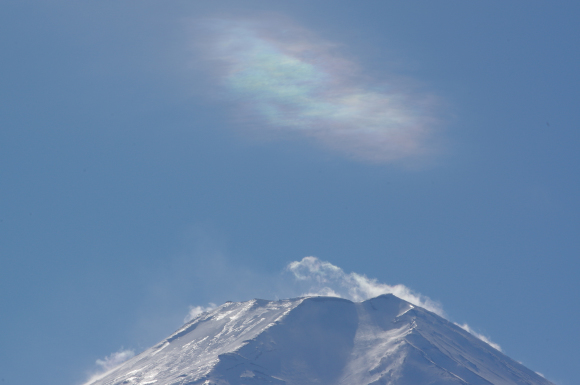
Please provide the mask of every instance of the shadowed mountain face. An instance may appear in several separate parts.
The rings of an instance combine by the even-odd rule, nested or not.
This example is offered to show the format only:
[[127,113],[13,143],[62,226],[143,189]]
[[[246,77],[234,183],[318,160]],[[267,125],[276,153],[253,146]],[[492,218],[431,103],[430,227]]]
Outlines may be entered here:
[[211,312],[200,315],[165,340],[90,383],[94,385],[227,385],[276,384],[299,385],[388,385],[454,385],[459,384],[482,385],[549,385],[553,384],[450,322],[430,312],[391,295],[384,295],[359,303],[332,297],[311,297],[277,301],[254,300],[241,303],[227,303]]

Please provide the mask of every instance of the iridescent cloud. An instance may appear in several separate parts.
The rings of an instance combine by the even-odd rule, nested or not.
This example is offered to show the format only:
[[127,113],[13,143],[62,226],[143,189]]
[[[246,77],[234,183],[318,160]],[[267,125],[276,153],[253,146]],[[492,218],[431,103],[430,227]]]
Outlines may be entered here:
[[399,81],[397,87],[366,78],[353,62],[334,52],[337,47],[318,38],[308,31],[281,19],[272,19],[268,22],[227,19],[212,19],[202,24],[208,38],[203,46],[228,96],[238,103],[245,119],[268,130],[283,133],[296,132],[317,139],[320,143],[360,159],[380,162],[397,160],[424,154],[430,150],[425,144],[436,120],[433,116],[434,98],[426,95],[417,95]]

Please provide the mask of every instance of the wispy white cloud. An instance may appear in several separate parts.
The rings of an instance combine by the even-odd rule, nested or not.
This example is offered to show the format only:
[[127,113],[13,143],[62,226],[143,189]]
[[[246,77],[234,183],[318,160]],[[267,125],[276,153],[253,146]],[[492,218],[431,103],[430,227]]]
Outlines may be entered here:
[[214,310],[217,306],[217,305],[213,303],[209,303],[207,307],[199,306],[190,306],[190,308],[189,312],[185,318],[184,319],[184,323],[186,323],[192,320],[201,314],[207,312]]
[[236,102],[242,114],[251,124],[267,128],[269,132],[294,132],[314,138],[323,144],[360,159],[382,162],[423,155],[433,149],[426,143],[437,121],[434,112],[438,103],[434,96],[420,93],[399,76],[385,74],[386,81],[367,78],[355,63],[337,52],[337,45],[323,40],[311,32],[283,18],[270,15],[267,20],[229,19],[211,19],[200,23],[205,37],[198,42],[203,56],[209,59],[225,94]]
[[354,272],[350,273],[346,273],[339,267],[327,262],[312,256],[308,256],[299,261],[294,261],[288,264],[286,269],[292,273],[297,280],[306,281],[312,285],[306,294],[325,295],[331,295],[350,299],[354,301],[361,301],[384,294],[392,294],[411,303],[424,308],[441,316],[445,316],[443,309],[439,303],[421,294],[415,292],[402,284],[392,285],[381,283],[376,280]]
[[455,323],[455,324],[476,337],[485,342],[494,348],[499,351],[503,351],[502,350],[499,344],[495,343],[488,338],[484,335],[473,330],[469,325],[465,323],[463,324]]

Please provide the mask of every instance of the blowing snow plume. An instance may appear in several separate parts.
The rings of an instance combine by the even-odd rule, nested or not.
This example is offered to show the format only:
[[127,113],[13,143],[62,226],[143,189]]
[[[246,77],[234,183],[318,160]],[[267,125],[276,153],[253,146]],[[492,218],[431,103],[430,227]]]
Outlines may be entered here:
[[[290,262],[284,269],[284,274],[258,274],[235,264],[224,258],[223,265],[229,268],[215,271],[204,269],[203,273],[205,277],[209,277],[211,282],[218,282],[217,286],[212,287],[228,288],[222,294],[229,292],[236,295],[232,298],[228,293],[229,300],[242,301],[251,298],[269,298],[273,297],[281,299],[312,296],[331,296],[343,298],[356,302],[360,302],[386,294],[392,294],[412,304],[428,310],[444,318],[448,318],[440,303],[401,284],[389,285],[355,272],[346,272],[339,267],[329,262],[321,260],[313,256],[308,256],[299,260]],[[184,319],[184,323],[190,322],[204,313],[212,312],[217,306],[213,303],[209,303],[205,306],[192,305]],[[467,324],[455,324],[497,349],[501,350],[499,345],[495,344],[491,339],[476,331]],[[232,286],[232,282],[243,282],[243,286]],[[205,286],[210,287],[207,282]]]
[[[410,303],[424,308],[445,318],[447,317],[440,303],[410,289],[402,284],[392,285],[381,283],[376,280],[354,272],[346,274],[341,268],[326,261],[322,261],[315,257],[308,256],[299,261],[293,261],[287,265],[286,270],[292,273],[296,280],[303,284],[308,288],[303,296],[332,296],[344,298],[357,302],[363,301],[384,294],[392,294]],[[489,338],[475,331],[467,324],[455,324],[501,352],[501,347],[496,343],[492,342]]]
[[417,93],[399,77],[391,76],[389,85],[377,80],[365,78],[354,62],[335,52],[337,45],[322,40],[306,29],[297,26],[282,18],[271,17],[267,20],[211,19],[199,24],[205,39],[198,39],[202,55],[209,60],[225,95],[237,105],[244,119],[253,127],[258,126],[269,132],[288,133],[295,132],[315,139],[320,143],[362,160],[385,162],[426,154],[433,149],[426,147],[426,140],[430,135],[437,120],[434,116],[435,97]]
[[434,301],[427,297],[413,291],[402,284],[398,284],[393,286],[378,282],[376,280],[354,272],[346,274],[340,267],[312,256],[308,256],[299,261],[290,262],[286,269],[292,273],[297,280],[302,281],[311,286],[309,290],[305,295],[315,295],[334,296],[349,299],[353,301],[358,302],[373,298],[383,294],[392,294],[413,304],[422,307],[439,315],[445,317],[442,307],[438,302]]
[[102,359],[97,359],[96,364],[100,369],[96,372],[90,374],[89,378],[85,384],[91,383],[105,376],[109,372],[128,360],[135,356],[134,350],[130,349],[120,349],[119,351],[112,353],[108,356]]
[[97,359],[96,364],[100,366],[103,371],[108,371],[134,356],[135,354],[133,350],[121,350],[111,354],[103,359]]
[[217,305],[213,303],[209,303],[207,307],[201,306],[190,306],[190,310],[188,314],[184,319],[184,323],[186,323],[197,317],[200,314],[214,310],[217,306]]

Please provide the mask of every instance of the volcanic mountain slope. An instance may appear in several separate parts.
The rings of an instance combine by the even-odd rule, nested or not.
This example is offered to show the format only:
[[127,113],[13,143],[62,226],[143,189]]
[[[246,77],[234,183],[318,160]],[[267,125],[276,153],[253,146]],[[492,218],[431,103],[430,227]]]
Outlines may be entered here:
[[310,297],[276,301],[256,300],[240,303],[229,302],[209,313],[205,313],[192,320],[168,338],[90,383],[94,385],[250,385],[254,384],[321,385],[463,385],[549,385],[553,384],[452,323],[432,313],[389,294],[358,303],[332,297]]

